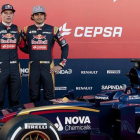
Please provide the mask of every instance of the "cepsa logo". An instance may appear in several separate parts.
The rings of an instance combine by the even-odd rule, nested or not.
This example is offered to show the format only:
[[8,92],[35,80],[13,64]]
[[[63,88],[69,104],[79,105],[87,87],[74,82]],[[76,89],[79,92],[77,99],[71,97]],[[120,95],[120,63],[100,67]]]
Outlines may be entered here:
[[[76,27],[74,30],[74,37],[97,37],[101,35],[104,37],[120,37],[122,36],[122,32],[123,28],[121,27],[85,27],[79,26],[81,27]],[[62,30],[62,36],[66,35],[70,35],[72,30],[74,29],[67,28],[67,23],[64,23],[59,29],[61,32]]]

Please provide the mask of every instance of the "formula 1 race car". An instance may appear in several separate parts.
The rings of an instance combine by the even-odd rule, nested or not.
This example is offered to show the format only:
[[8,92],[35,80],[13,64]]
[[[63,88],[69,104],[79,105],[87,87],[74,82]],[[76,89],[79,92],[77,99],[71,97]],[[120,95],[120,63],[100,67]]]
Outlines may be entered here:
[[99,94],[93,95],[82,96],[78,96],[77,99],[79,101],[87,101],[91,103],[94,103],[95,101],[95,99],[100,99],[100,103],[101,102],[112,100],[118,100],[120,96],[122,96],[125,92],[126,91],[122,89],[120,90],[109,90],[103,91]]
[[139,79],[140,61],[138,60],[132,60],[137,63],[129,72],[130,84],[129,90],[136,91],[132,94],[126,95],[125,94],[120,97],[118,101],[114,100],[102,102],[100,103],[101,98],[96,98],[94,103],[90,103],[87,98],[87,100],[80,101],[76,100],[70,100],[65,97],[61,99],[55,99],[48,101],[33,103],[26,104],[15,107],[14,108],[4,109],[0,111],[0,140],[86,140],[140,140],[140,93],[139,95],[140,85]]

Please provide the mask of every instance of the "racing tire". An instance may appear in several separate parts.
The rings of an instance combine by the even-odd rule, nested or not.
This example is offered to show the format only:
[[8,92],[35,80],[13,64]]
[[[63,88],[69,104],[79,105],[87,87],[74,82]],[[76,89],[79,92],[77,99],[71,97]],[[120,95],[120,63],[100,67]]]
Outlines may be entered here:
[[40,116],[32,115],[25,115],[21,116],[15,117],[10,120],[4,124],[4,125],[0,131],[0,140],[35,140],[61,140],[61,138],[57,130],[53,124],[48,120]]

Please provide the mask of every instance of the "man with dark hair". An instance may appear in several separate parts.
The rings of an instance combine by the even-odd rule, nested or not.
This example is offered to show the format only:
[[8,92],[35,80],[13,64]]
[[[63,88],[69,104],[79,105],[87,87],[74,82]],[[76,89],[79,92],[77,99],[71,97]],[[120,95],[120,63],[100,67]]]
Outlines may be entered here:
[[[35,6],[33,9],[33,14],[32,12],[31,19],[35,21],[35,25],[27,26],[24,29],[24,39],[28,45],[25,52],[29,51],[29,60],[30,58],[29,67],[29,86],[30,98],[31,102],[39,101],[40,99],[40,89],[42,83],[44,94],[44,98],[45,100],[49,100],[54,98],[54,90],[55,92],[54,85],[54,73],[56,73],[60,70],[65,66],[68,53],[68,45],[64,38],[61,35],[58,28],[57,27],[46,24],[44,22],[46,18],[46,13],[44,7],[40,6]],[[62,54],[61,52],[61,56],[60,63],[56,66],[54,66],[52,52],[55,41],[57,41],[61,48]]]
[[11,107],[19,104],[19,95],[21,87],[20,67],[20,65],[18,61],[17,46],[19,44],[20,44],[22,39],[21,36],[22,33],[21,28],[16,25],[12,24],[12,22],[14,15],[15,10],[14,10],[13,6],[9,4],[6,4],[2,6],[1,11],[1,17],[2,21],[0,24],[0,108],[3,108],[4,102],[5,93],[6,85],[8,85],[8,89],[9,95],[8,93],[9,99],[9,104]]

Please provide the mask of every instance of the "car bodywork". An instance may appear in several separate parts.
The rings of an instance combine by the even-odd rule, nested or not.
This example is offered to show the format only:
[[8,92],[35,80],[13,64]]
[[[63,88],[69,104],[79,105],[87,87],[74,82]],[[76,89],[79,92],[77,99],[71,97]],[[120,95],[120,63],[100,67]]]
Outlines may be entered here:
[[121,90],[107,90],[103,91],[99,94],[94,95],[82,96],[78,96],[77,99],[79,101],[87,101],[91,103],[94,103],[95,101],[95,99],[100,99],[100,102],[108,101],[113,100],[118,100],[120,96],[122,96],[124,94],[125,90],[123,89]]
[[[10,120],[15,117],[23,115],[38,115],[48,119],[48,120],[52,122],[59,132],[62,138],[66,140],[84,140],[85,138],[89,140],[140,140],[140,105],[139,82],[137,78],[139,78],[137,71],[136,72],[137,68],[134,67],[135,70],[130,69],[129,76],[131,86],[127,89],[135,92],[133,93],[119,96],[119,99],[114,100],[102,101],[101,98],[94,98],[95,102],[91,102],[90,97],[86,96],[86,99],[80,100],[82,101],[76,100],[70,100],[65,97],[61,99],[54,99],[50,101],[46,101],[38,103],[32,103],[21,105],[17,107],[8,109],[4,109],[0,111],[0,124],[1,128]],[[140,61],[136,60],[135,61],[140,63]],[[136,77],[138,77],[134,80],[131,80]],[[101,97],[99,94],[97,97]],[[108,92],[113,92],[111,91],[105,91]],[[104,94],[101,95],[104,97]],[[119,91],[115,91],[115,93],[117,92]],[[81,99],[84,97],[80,97]]]

